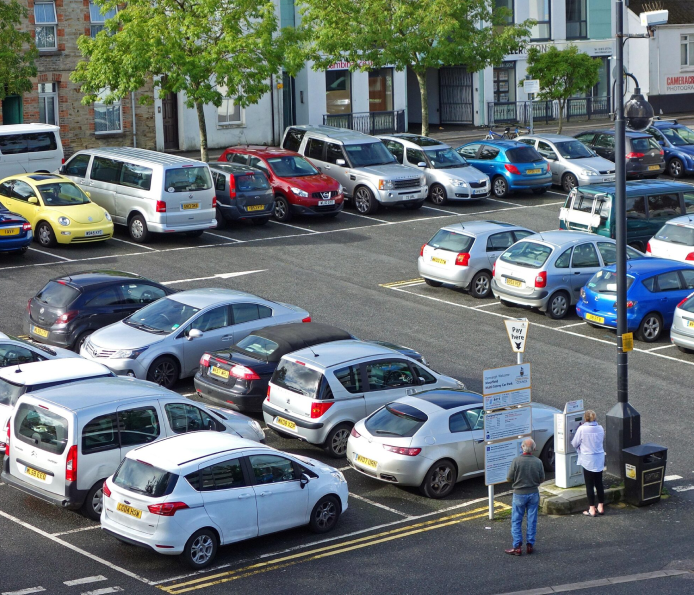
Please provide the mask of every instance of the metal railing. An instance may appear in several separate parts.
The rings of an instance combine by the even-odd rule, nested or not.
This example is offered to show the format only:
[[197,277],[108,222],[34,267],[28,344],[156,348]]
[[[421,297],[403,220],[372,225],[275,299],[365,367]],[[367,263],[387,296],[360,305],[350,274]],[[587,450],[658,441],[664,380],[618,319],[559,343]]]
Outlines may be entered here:
[[395,111],[388,111],[338,114],[325,114],[323,117],[323,124],[343,128],[345,128],[372,135],[387,134],[405,132],[405,110],[397,110]]
[[[505,123],[528,125],[530,118],[530,110],[532,106],[534,121],[548,123],[559,119],[559,104],[557,100],[537,100],[532,102],[525,101],[498,103],[500,102],[488,102],[487,120],[489,125]],[[588,119],[599,117],[607,118],[611,111],[611,97],[606,95],[601,97],[571,98],[567,100],[564,112],[564,121],[569,121],[573,118]]]

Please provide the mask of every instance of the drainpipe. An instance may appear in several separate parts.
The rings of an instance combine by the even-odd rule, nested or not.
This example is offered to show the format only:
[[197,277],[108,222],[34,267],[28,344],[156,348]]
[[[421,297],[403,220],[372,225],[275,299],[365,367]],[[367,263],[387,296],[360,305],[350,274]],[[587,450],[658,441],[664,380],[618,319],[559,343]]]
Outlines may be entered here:
[[274,77],[271,73],[270,97],[271,103],[271,119],[272,137],[271,146],[275,146],[275,123],[274,100]]
[[137,147],[136,134],[136,123],[135,104],[135,93],[131,91],[131,99],[132,121],[132,125],[133,147],[135,148]]

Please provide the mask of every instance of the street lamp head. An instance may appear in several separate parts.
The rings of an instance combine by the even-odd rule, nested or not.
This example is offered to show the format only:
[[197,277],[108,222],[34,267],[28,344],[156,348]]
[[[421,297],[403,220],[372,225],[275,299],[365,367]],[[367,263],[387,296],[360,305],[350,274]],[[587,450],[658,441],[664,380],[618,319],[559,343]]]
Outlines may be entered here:
[[641,93],[640,88],[636,87],[633,95],[625,105],[624,112],[627,127],[636,131],[642,131],[651,126],[654,115],[653,107],[648,102]]

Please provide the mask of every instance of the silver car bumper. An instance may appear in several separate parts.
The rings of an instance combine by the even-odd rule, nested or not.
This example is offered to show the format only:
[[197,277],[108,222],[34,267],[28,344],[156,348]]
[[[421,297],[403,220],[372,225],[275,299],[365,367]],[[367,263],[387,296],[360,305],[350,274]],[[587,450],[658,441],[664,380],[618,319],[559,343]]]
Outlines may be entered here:
[[610,182],[614,182],[616,178],[614,174],[609,174],[594,176],[583,176],[579,174],[576,174],[579,186],[582,186],[600,183]]
[[537,289],[526,295],[519,295],[507,290],[498,284],[496,279],[492,279],[491,289],[495,298],[521,305],[537,308],[544,312],[547,308],[547,304],[550,293],[546,288]]
[[676,345],[694,350],[694,338],[690,335],[683,334],[677,331],[674,326],[671,329],[671,342]]
[[464,187],[459,186],[455,186],[449,183],[437,182],[445,188],[448,200],[478,200],[489,196],[491,191],[491,186],[489,182],[487,182],[484,188],[472,188],[468,185]]
[[[381,443],[368,443],[366,439],[355,439],[350,437],[347,446],[347,461],[351,467],[362,474],[377,480],[405,486],[420,486],[432,464],[432,460],[424,456],[424,452],[413,457],[391,453],[383,449]],[[357,460],[358,454],[377,463],[376,469]]]
[[197,222],[190,224],[183,224],[172,226],[165,224],[153,222],[147,222],[147,224],[149,231],[159,233],[175,233],[195,231],[211,229],[217,227],[217,219],[212,219],[211,221],[203,222]]
[[434,265],[427,261],[422,257],[418,257],[418,270],[421,277],[444,283],[452,284],[458,287],[467,288],[476,271],[470,267],[458,266],[455,271],[438,265]]
[[143,360],[139,359],[116,359],[107,357],[101,358],[94,357],[83,345],[80,351],[80,355],[86,359],[96,362],[106,366],[114,373],[119,376],[129,376],[145,380],[147,379],[147,372],[149,368],[149,364]]
[[[277,432],[284,436],[299,439],[315,445],[322,445],[325,441],[328,432],[330,428],[323,423],[310,420],[301,419],[294,415],[286,413],[264,402],[263,405],[263,417],[267,426]],[[290,429],[283,425],[279,424],[275,421],[277,417],[281,417],[285,419],[296,423],[296,429]]]
[[384,190],[379,190],[378,195],[375,197],[383,204],[402,204],[412,202],[422,201],[426,199],[428,192],[428,187],[426,186],[406,189]]

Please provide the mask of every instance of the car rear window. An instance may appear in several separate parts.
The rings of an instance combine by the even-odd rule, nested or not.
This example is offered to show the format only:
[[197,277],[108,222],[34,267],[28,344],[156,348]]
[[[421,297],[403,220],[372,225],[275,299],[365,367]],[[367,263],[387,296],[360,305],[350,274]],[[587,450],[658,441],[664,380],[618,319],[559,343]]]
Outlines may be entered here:
[[435,248],[459,253],[460,252],[469,252],[474,243],[475,238],[470,236],[465,235],[441,229],[435,234],[428,243],[428,245]]
[[124,489],[156,498],[164,495],[172,478],[173,474],[149,464],[135,459],[125,458],[116,472],[113,477],[114,484]]
[[260,336],[253,335],[249,335],[235,345],[236,348],[245,352],[253,356],[255,355],[259,355],[263,357],[267,357],[273,353],[278,349],[279,345],[275,342]]
[[25,387],[22,385],[16,385],[0,378],[0,405],[14,406],[19,398],[25,391]]
[[690,313],[694,313],[694,294],[692,294],[681,304],[677,307],[680,309]]
[[500,256],[501,260],[508,263],[525,267],[536,268],[542,267],[549,257],[552,252],[552,248],[538,243],[526,241],[522,241],[515,244]]
[[166,191],[171,193],[207,190],[212,188],[212,181],[208,167],[198,166],[192,166],[165,170],[165,187]]
[[661,150],[660,146],[655,139],[648,137],[644,137],[642,138],[632,138],[631,141],[632,151],[639,152],[646,152],[653,149]]
[[321,382],[322,376],[320,372],[301,364],[283,359],[273,374],[271,381],[274,384],[293,392],[314,398],[316,395]]
[[270,189],[270,185],[265,175],[261,173],[257,174],[251,173],[246,174],[239,174],[235,175],[236,190],[244,191],[265,190]]
[[[602,270],[597,272],[589,281],[587,285],[590,290],[599,293],[615,293],[617,290],[617,276],[615,272]],[[627,276],[627,289],[629,289],[634,282],[634,278],[630,276]]]
[[387,405],[383,408],[377,411],[365,421],[365,428],[372,434],[376,436],[411,437],[417,432],[428,419],[427,415],[415,407],[401,403],[395,402]]
[[507,150],[505,154],[510,163],[527,163],[531,162],[542,161],[543,157],[532,147],[520,147]]
[[27,403],[21,403],[15,416],[14,428],[15,434],[20,441],[47,452],[60,455],[65,449],[68,439],[68,420],[57,414],[42,407]]
[[53,281],[49,281],[45,287],[37,294],[36,298],[43,303],[49,305],[57,307],[66,307],[76,299],[80,294],[79,290],[60,282]]
[[655,239],[676,244],[691,246],[694,245],[694,228],[671,224],[666,224],[655,234]]

